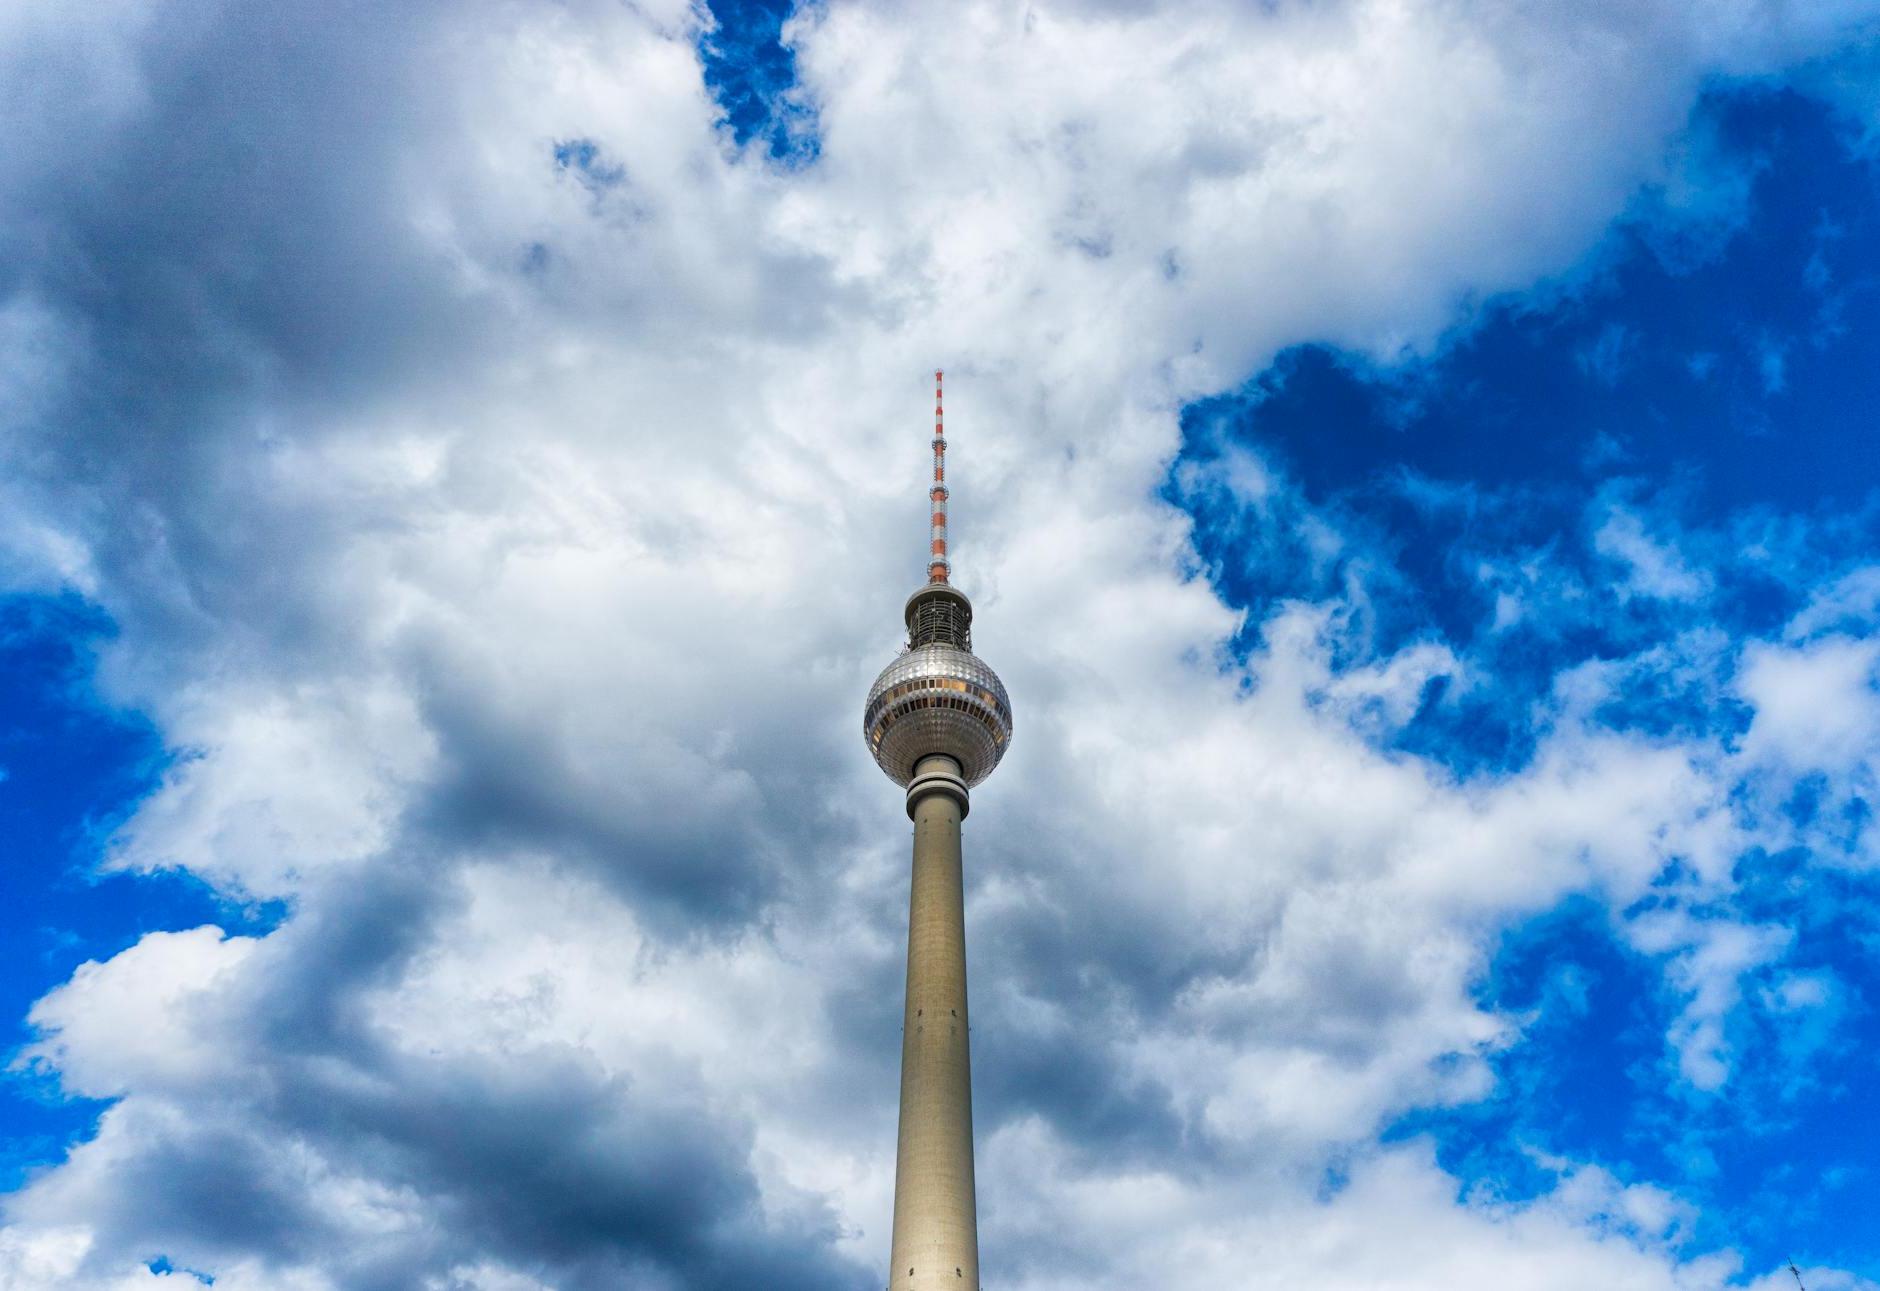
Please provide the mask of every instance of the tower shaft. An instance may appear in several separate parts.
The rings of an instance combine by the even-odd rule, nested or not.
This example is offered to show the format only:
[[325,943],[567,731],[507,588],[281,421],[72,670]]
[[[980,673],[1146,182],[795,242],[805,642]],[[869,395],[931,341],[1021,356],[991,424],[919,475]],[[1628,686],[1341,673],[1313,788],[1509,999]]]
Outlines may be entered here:
[[903,1053],[889,1291],[979,1291],[972,1125],[961,843],[961,823],[968,799],[956,760],[932,755],[919,761],[908,792],[908,809],[914,825]]

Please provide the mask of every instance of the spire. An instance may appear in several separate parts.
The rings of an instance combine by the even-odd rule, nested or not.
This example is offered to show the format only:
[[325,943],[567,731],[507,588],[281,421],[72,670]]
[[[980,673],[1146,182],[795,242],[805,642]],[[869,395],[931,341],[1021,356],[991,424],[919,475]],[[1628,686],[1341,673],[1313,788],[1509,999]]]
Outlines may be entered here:
[[932,443],[934,458],[934,472],[930,495],[930,533],[931,547],[928,571],[930,584],[945,584],[949,582],[950,564],[947,554],[947,509],[948,489],[945,482],[944,465],[946,442],[944,438],[942,388],[943,371],[935,370],[936,390],[935,427]]

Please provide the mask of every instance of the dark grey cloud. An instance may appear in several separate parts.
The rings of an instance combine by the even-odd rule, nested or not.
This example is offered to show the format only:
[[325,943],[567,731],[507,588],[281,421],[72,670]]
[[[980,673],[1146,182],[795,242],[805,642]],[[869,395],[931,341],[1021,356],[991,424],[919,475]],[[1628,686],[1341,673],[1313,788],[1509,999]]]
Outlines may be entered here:
[[[334,879],[339,888],[267,940],[266,966],[249,980],[230,1050],[215,1056],[227,1078],[150,1102],[136,1099],[110,1111],[98,1143],[80,1150],[79,1176],[89,1174],[86,1152],[109,1157],[91,1212],[103,1276],[126,1251],[204,1270],[241,1257],[281,1272],[317,1265],[340,1285],[376,1291],[419,1285],[482,1258],[565,1287],[762,1285],[789,1288],[866,1286],[870,1277],[829,1250],[841,1224],[826,1204],[809,1201],[782,1221],[765,1213],[750,1169],[751,1125],[710,1108],[698,1087],[661,1085],[610,1073],[581,1048],[548,1042],[519,1051],[425,1056],[401,1046],[369,1017],[368,996],[392,982],[437,936],[437,917],[453,902],[435,886],[445,876],[381,864]],[[331,1195],[364,1186],[383,1204],[418,1209],[423,1226],[375,1241]],[[120,1136],[135,1135],[136,1151],[118,1158]]]

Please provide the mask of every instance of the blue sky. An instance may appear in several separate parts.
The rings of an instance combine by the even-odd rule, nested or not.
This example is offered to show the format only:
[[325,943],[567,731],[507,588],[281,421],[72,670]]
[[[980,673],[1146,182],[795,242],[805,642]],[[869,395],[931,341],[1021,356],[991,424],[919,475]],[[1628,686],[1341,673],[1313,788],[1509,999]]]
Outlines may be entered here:
[[[147,730],[102,711],[89,691],[83,654],[87,634],[101,625],[81,608],[26,600],[10,604],[6,646],[7,836],[12,859],[7,871],[8,1012],[14,1023],[14,1045],[25,1039],[24,1014],[36,998],[87,958],[122,947],[151,925],[154,902],[145,893],[120,890],[143,886],[128,878],[93,886],[87,882],[101,830],[150,786],[150,762],[159,751]],[[26,1168],[58,1159],[68,1141],[91,1130],[90,1106],[68,1106],[16,1073],[7,1088],[8,1179],[16,1187]],[[153,925],[167,926],[158,913]]]
[[[1872,557],[1880,474],[1870,410],[1880,405],[1880,263],[1876,172],[1856,119],[1787,85],[1717,83],[1696,104],[1690,130],[1743,188],[1715,228],[1665,231],[1649,197],[1594,250],[1540,292],[1480,301],[1430,355],[1386,364],[1317,344],[1290,349],[1243,388],[1190,404],[1170,498],[1195,514],[1197,549],[1224,598],[1258,617],[1271,599],[1333,596],[1358,562],[1373,593],[1371,639],[1386,649],[1424,638],[1453,643],[1488,680],[1458,700],[1433,681],[1414,719],[1390,740],[1470,775],[1491,775],[1526,763],[1542,730],[1535,717],[1561,670],[1587,659],[1624,659],[1696,628],[1738,639],[1776,631],[1832,578]],[[1701,1205],[1697,1231],[1774,1263],[1795,1256],[1874,1274],[1880,1255],[1870,1224],[1880,1180],[1853,1144],[1880,1141],[1864,1069],[1876,1040],[1873,896],[1856,875],[1814,872],[1806,855],[1745,855],[1740,909],[1795,933],[1789,965],[1836,981],[1832,1019],[1801,1027],[1746,1017],[1731,1026],[1739,1070],[1726,1095],[1695,1098],[1668,1075],[1664,1033],[1678,1006],[1652,972],[1614,943],[1605,913],[1571,904],[1504,935],[1481,993],[1487,1004],[1536,1018],[1521,1043],[1496,1058],[1497,1095],[1461,1108],[1409,1114],[1394,1132],[1434,1134],[1461,1179],[1501,1195],[1521,1196],[1549,1179],[1532,1154],[1597,1161],[1629,1180],[1674,1180]],[[1611,593],[1615,570],[1595,548],[1589,499],[1626,501],[1713,571],[1717,585],[1699,603],[1629,603]],[[1296,487],[1295,502],[1356,537],[1342,559],[1301,559],[1294,535],[1179,484],[1183,464],[1215,460],[1226,444],[1248,449]],[[1739,739],[1749,714],[1709,694],[1646,685],[1617,694],[1601,713],[1606,725],[1656,735],[1699,730]],[[1495,589],[1480,564],[1537,552],[1587,586],[1589,601],[1507,631],[1495,624]],[[1787,550],[1743,553],[1742,535],[1780,526],[1790,530]],[[1872,808],[1863,796],[1850,806],[1864,826]],[[1787,810],[1811,811],[1801,790]]]
[[[1693,628],[1744,638],[1777,630],[1837,573],[1860,565],[1875,549],[1880,465],[1870,413],[1880,402],[1880,264],[1876,172],[1855,120],[1786,86],[1718,84],[1697,103],[1691,128],[1744,183],[1740,206],[1693,249],[1655,227],[1649,205],[1541,295],[1483,301],[1432,356],[1386,365],[1312,344],[1288,351],[1244,388],[1189,405],[1183,465],[1243,445],[1297,485],[1299,500],[1358,536],[1348,559],[1313,562],[1251,543],[1236,512],[1173,486],[1170,496],[1195,511],[1197,549],[1225,598],[1254,612],[1270,599],[1334,594],[1353,560],[1372,565],[1376,638],[1391,645],[1429,637],[1454,643],[1489,679],[1472,694],[1446,703],[1439,680],[1394,743],[1476,775],[1523,764],[1540,732],[1535,717],[1560,670],[1588,658],[1625,659]],[[1678,1006],[1636,959],[1614,945],[1603,913],[1571,905],[1506,934],[1482,990],[1485,1002],[1537,1018],[1521,1044],[1496,1058],[1497,1096],[1456,1110],[1411,1113],[1397,1132],[1431,1132],[1470,1185],[1519,1196],[1540,1177],[1530,1153],[1599,1161],[1628,1179],[1677,1179],[1702,1205],[1698,1231],[1774,1262],[1793,1254],[1872,1273],[1880,1256],[1870,1225],[1880,1179],[1849,1145],[1880,1140],[1864,1071],[1875,1041],[1872,893],[1853,875],[1816,873],[1802,854],[1743,856],[1741,909],[1795,933],[1789,966],[1837,981],[1831,1020],[1800,1028],[1748,1017],[1732,1026],[1739,1071],[1727,1096],[1696,1099],[1667,1079],[1664,1033]],[[1613,571],[1590,542],[1589,498],[1624,499],[1700,557],[1717,582],[1701,604],[1628,604],[1610,593]],[[1513,630],[1499,629],[1479,562],[1537,549],[1592,589],[1590,602]],[[1652,685],[1616,695],[1601,715],[1608,726],[1656,735],[1696,729],[1740,739],[1749,714],[1711,697]],[[1792,525],[1790,550],[1742,554],[1741,533]],[[1801,790],[1785,809],[1811,811]],[[1864,827],[1872,805],[1850,804]]]
[[903,834],[848,729],[919,556],[923,375],[943,362],[956,395],[961,578],[1019,713],[1013,764],[977,793],[969,842],[983,1260],[993,1287],[1195,1285],[1249,1267],[1247,1285],[1774,1287],[1792,1258],[1826,1291],[1880,1283],[1876,1103],[1880,575],[1880,159],[1871,142],[1875,21],[1859,4],[1730,23],[1677,6],[1495,20],[1466,6],[1044,6],[929,25],[867,4],[573,8],[560,25],[483,7],[385,17],[358,39],[251,10],[0,36],[33,114],[0,218],[8,521],[0,527],[0,753],[8,1074],[0,1089],[0,1286],[657,1287],[873,1285],[889,1174]]
[[[92,650],[112,630],[108,619],[78,597],[16,596],[4,604],[4,652],[5,830],[10,856],[3,916],[9,955],[4,987],[14,1050],[31,1036],[25,1017],[34,1001],[88,960],[107,958],[149,932],[217,922],[232,928],[259,925],[268,912],[232,904],[184,871],[134,875],[110,872],[102,863],[111,831],[152,791],[177,752],[167,751],[146,722],[104,700],[94,685]],[[15,1067],[4,1088],[5,1178],[16,1188],[33,1169],[58,1161],[68,1146],[94,1132],[99,1102],[62,1097],[58,1088],[29,1067]]]

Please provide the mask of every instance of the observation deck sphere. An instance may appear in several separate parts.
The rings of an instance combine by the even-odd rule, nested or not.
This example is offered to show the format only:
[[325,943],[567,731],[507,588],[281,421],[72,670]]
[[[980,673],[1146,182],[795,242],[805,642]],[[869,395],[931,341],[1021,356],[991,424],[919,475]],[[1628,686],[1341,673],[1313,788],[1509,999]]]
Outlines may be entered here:
[[905,787],[921,758],[940,754],[954,759],[961,766],[961,777],[969,787],[979,785],[996,767],[1010,742],[1013,727],[1009,698],[999,677],[976,655],[948,644],[925,644],[910,649],[883,669],[870,689],[865,704],[863,733],[873,757],[886,775]]

